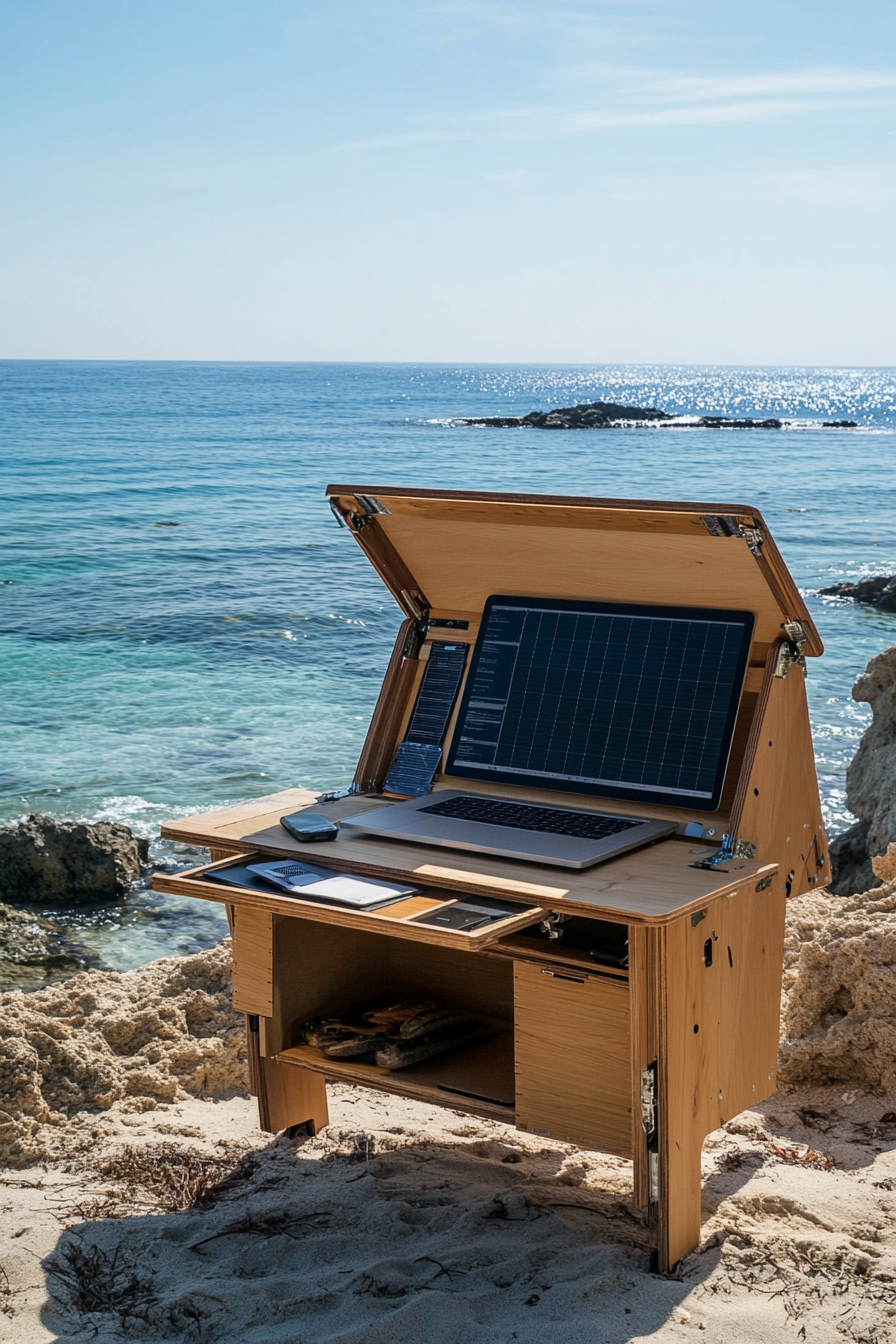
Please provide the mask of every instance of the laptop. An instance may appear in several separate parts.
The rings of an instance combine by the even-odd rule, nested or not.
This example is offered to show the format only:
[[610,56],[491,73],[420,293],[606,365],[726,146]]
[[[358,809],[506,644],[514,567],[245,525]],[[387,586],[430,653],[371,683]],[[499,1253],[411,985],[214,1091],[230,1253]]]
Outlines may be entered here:
[[450,788],[340,820],[340,829],[581,870],[673,834],[678,823],[626,814],[624,801],[713,812],[720,804],[755,622],[751,612],[505,596],[488,597],[443,770],[444,783],[459,779],[517,786],[619,800],[624,806],[611,812],[548,805],[475,792],[475,784],[451,792]]

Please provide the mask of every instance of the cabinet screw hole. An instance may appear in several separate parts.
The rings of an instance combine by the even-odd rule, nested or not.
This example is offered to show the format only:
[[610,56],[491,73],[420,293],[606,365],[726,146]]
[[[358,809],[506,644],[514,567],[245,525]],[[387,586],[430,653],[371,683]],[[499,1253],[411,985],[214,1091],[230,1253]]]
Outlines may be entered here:
[[694,1024],[693,1031],[695,1035],[699,1033],[699,1024]]
[[754,788],[754,794],[757,798],[759,795],[759,790],[758,788]]
[[730,946],[727,946],[727,952],[729,965],[733,970],[733,961],[732,952]]
[[703,957],[704,965],[708,968],[712,966],[713,958],[713,942],[712,938],[707,938],[704,944]]

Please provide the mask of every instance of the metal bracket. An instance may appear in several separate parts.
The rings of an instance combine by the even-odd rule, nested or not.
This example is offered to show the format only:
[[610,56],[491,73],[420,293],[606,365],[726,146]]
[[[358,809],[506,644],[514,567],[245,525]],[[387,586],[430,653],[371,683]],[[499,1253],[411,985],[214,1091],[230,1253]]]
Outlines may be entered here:
[[318,795],[316,801],[322,803],[337,801],[347,797],[356,795],[361,793],[360,785],[353,783],[345,787]]
[[733,517],[727,516],[701,515],[701,520],[710,535],[720,537],[736,537],[740,535],[740,527]]
[[700,860],[691,865],[695,868],[712,870],[732,861],[737,858],[752,859],[756,857],[757,847],[755,843],[741,840],[727,833],[722,836],[721,846],[716,854],[708,858]]
[[329,502],[329,506],[332,513],[340,528],[345,528],[346,524],[342,515],[331,500]]

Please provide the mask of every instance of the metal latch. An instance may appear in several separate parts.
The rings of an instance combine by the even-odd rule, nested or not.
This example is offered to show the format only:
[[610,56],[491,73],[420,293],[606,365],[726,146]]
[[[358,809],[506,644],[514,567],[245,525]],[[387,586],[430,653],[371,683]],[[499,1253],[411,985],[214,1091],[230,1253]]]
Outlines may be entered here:
[[658,1075],[657,1062],[653,1061],[640,1075],[640,1093],[641,1121],[646,1140],[647,1148],[648,1204],[657,1204],[660,1197],[660,1176],[658,1134]]
[[655,1142],[657,1133],[657,1062],[655,1061],[640,1072],[640,1099],[642,1128],[649,1146]]
[[696,861],[690,866],[695,868],[712,870],[732,861],[737,858],[754,859],[757,853],[757,847],[755,843],[739,839],[727,833],[722,836],[721,846],[718,851],[710,857]]

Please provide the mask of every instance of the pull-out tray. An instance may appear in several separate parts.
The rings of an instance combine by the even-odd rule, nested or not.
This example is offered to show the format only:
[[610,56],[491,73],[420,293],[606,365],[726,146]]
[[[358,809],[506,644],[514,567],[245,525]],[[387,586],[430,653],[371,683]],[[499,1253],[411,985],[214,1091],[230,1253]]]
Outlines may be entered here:
[[214,881],[214,873],[263,861],[267,856],[258,851],[234,856],[177,874],[155,874],[152,887],[157,891],[196,897],[230,906],[239,906],[343,927],[370,931],[441,946],[470,950],[488,946],[505,936],[539,921],[547,913],[542,907],[515,903],[518,912],[469,931],[448,929],[418,922],[421,917],[440,909],[446,909],[464,899],[463,894],[422,886],[418,894],[396,899],[394,903],[374,910],[360,911],[321,901],[282,894],[272,888],[270,892]]

